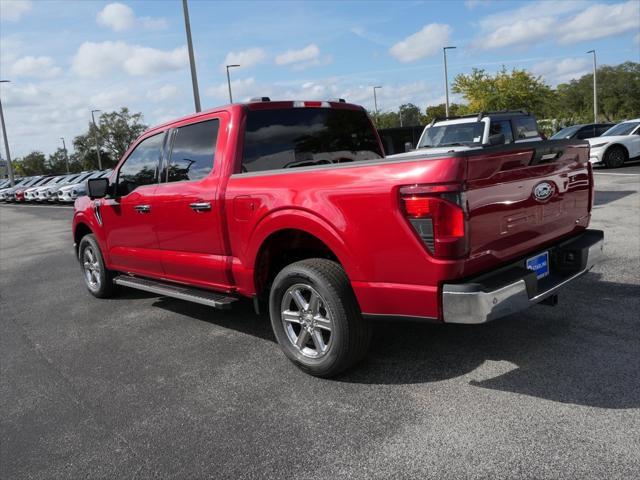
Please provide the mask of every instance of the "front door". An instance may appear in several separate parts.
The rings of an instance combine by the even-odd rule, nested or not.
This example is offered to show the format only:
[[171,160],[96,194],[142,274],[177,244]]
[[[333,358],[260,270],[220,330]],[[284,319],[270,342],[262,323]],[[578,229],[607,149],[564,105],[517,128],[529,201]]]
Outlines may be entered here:
[[158,187],[158,174],[163,145],[164,133],[158,133],[145,138],[137,144],[116,173],[114,198],[101,199],[100,213],[106,234],[106,240],[110,261],[110,268],[120,271],[154,277],[161,277],[163,273],[155,227],[158,215],[154,204],[155,194]]
[[211,115],[206,118],[180,125],[172,130],[161,181],[156,192],[157,222],[156,230],[161,251],[163,268],[167,279],[216,290],[228,290],[231,286],[229,258],[224,237],[223,207],[218,198],[218,192],[222,166],[221,158],[225,150],[228,115],[221,113]]

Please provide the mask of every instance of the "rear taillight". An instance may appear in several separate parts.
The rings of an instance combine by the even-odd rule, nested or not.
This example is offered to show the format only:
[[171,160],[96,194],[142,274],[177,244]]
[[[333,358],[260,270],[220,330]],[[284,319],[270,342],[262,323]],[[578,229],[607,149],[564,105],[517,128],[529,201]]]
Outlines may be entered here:
[[460,185],[440,185],[436,186],[422,185],[405,186],[400,188],[400,199],[403,212],[411,225],[426,247],[431,255],[437,258],[450,259],[465,257],[468,253],[469,245],[467,230],[467,218],[464,194],[460,189]]

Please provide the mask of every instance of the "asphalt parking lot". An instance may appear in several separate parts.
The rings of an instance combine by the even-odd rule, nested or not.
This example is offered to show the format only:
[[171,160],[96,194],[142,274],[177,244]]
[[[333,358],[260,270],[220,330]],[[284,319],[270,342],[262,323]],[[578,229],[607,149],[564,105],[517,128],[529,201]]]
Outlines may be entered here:
[[606,230],[606,258],[599,267],[561,292],[558,307],[537,306],[524,313],[482,326],[448,326],[382,322],[376,325],[374,343],[366,361],[335,380],[320,380],[301,373],[282,356],[265,318],[256,318],[248,301],[227,312],[129,290],[118,298],[98,301],[86,291],[71,247],[69,207],[0,205],[1,330],[0,477],[7,479],[92,478],[480,478],[640,478],[640,165],[614,170],[598,170],[593,227]]

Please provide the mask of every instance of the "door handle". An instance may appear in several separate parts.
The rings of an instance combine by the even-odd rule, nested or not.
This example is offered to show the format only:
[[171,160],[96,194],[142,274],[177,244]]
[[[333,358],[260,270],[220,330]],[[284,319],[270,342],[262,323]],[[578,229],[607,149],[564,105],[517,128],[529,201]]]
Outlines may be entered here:
[[194,202],[189,205],[192,210],[197,211],[207,211],[211,210],[211,203],[209,202]]
[[151,209],[151,206],[149,205],[137,205],[133,208],[139,213],[149,213]]

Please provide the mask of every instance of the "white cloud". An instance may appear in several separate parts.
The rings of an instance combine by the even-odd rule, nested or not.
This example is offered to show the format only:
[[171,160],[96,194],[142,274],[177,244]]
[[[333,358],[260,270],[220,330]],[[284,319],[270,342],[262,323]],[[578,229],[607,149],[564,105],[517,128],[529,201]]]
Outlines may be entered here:
[[25,76],[45,78],[50,78],[58,75],[61,73],[61,69],[55,65],[53,59],[50,57],[42,56],[38,57],[30,56],[25,56],[15,61],[11,67],[11,74],[17,76]]
[[567,58],[562,60],[550,60],[536,64],[531,69],[536,76],[542,76],[545,80],[553,85],[569,82],[570,80],[579,78],[584,75],[591,72],[591,61],[587,58]]
[[[254,77],[232,80],[231,83],[232,91],[235,101],[246,101],[251,97],[262,96],[263,92],[257,90]],[[228,84],[226,82],[210,87],[205,92],[207,96],[211,97],[220,103],[224,103],[228,102]]]
[[481,33],[471,42],[480,49],[501,48],[514,45],[533,45],[542,41],[555,40],[563,44],[572,43],[615,35],[640,28],[640,4],[635,0],[614,4],[595,4],[582,0],[557,2],[540,1],[527,4],[519,8],[505,11],[482,18],[479,23]]
[[100,109],[104,111],[115,110],[119,110],[120,107],[130,105],[134,98],[133,94],[129,88],[117,88],[105,90],[93,95],[89,99],[89,105],[94,108]]
[[124,4],[116,2],[106,5],[98,14],[96,19],[98,24],[109,28],[116,32],[126,31],[138,25],[144,28],[154,30],[166,28],[167,24],[166,20],[161,18],[155,18],[147,17],[137,18],[132,8]]
[[275,61],[277,65],[288,65],[294,63],[309,61],[317,59],[320,54],[320,50],[318,46],[313,43],[297,51],[292,49],[276,56]]
[[565,44],[570,43],[616,35],[632,30],[636,30],[640,29],[640,3],[636,0],[631,0],[625,3],[613,4],[595,4],[580,13],[563,26],[561,30],[560,42]]
[[108,27],[115,31],[124,31],[133,27],[135,23],[135,15],[132,9],[128,6],[121,3],[112,3],[107,5],[98,13],[97,18],[98,24]]
[[177,99],[181,96],[181,91],[174,85],[170,84],[166,84],[156,89],[151,90],[147,93],[147,97],[151,100],[156,102],[160,102]]
[[249,68],[265,61],[267,56],[265,51],[261,48],[251,48],[246,50],[237,52],[229,52],[226,56],[224,62],[221,66],[221,70],[225,70],[226,65],[238,64],[245,68]]
[[107,41],[99,43],[84,42],[79,48],[73,59],[72,68],[78,75],[95,78],[115,70],[121,70],[130,75],[139,76],[180,69],[188,64],[187,48],[183,46],[169,51],[136,45],[132,45],[121,41],[116,42]]
[[31,11],[33,5],[30,0],[0,0],[0,9],[1,13],[0,17],[4,20],[13,21],[19,21],[22,17],[22,16]]
[[519,20],[502,26],[494,30],[484,38],[480,40],[482,42],[480,46],[485,49],[497,48],[521,44],[533,41],[551,34],[555,26],[556,20],[550,17],[545,17],[526,20]]
[[392,46],[390,50],[391,55],[402,62],[410,62],[418,60],[425,57],[433,55],[441,51],[442,47],[448,43],[451,35],[452,30],[449,25],[433,23],[425,26],[419,31]]

